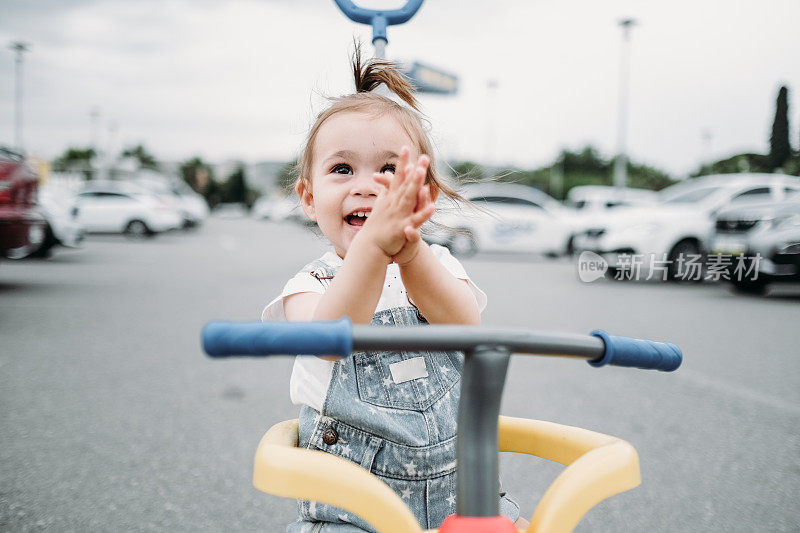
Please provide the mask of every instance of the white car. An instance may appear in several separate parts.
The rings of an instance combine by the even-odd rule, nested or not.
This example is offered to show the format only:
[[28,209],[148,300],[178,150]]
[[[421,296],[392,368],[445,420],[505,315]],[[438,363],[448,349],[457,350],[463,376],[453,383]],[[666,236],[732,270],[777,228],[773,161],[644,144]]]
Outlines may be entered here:
[[183,218],[183,228],[189,228],[201,225],[209,215],[209,207],[204,197],[196,192],[184,182],[176,178],[171,178],[152,172],[144,174],[141,170],[138,175],[130,181],[134,184],[142,187],[150,191],[179,212]]
[[295,195],[285,196],[278,194],[271,194],[260,197],[253,206],[251,212],[253,217],[260,219],[267,219],[276,222],[281,222],[287,220],[293,220],[300,221],[306,218],[301,208],[299,198]]
[[147,236],[182,227],[184,217],[172,207],[145,189],[126,182],[98,181],[87,183],[83,190],[75,196],[71,204],[70,213],[74,221],[84,227],[88,233],[124,233],[131,236]]
[[500,183],[485,183],[467,186],[461,194],[475,206],[454,205],[442,200],[430,226],[423,235],[426,241],[447,246],[455,255],[468,256],[478,251],[529,252],[559,255],[564,253],[574,226],[573,219],[568,209],[551,197],[536,188],[516,184]]
[[624,206],[636,206],[657,204],[659,196],[657,192],[649,190],[626,187],[617,188],[612,186],[587,185],[574,187],[569,190],[565,204],[582,212],[590,211],[603,210]]
[[660,194],[661,202],[649,207],[621,207],[610,211],[602,217],[599,224],[576,236],[574,242],[577,251],[587,250],[603,255],[613,272],[621,266],[621,256],[641,256],[640,271],[648,271],[653,264],[670,279],[681,279],[681,267],[687,259],[704,253],[714,232],[714,217],[722,209],[739,203],[782,199],[788,194],[800,189],[800,178],[773,174],[728,174],[691,179],[664,189]]

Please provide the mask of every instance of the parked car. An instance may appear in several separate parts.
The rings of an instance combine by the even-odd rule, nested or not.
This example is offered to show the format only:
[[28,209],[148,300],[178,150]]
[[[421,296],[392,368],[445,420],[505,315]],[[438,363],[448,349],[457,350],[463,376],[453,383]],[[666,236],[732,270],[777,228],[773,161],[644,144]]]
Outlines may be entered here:
[[800,192],[789,196],[785,201],[753,204],[723,210],[716,216],[715,233],[710,249],[712,253],[729,256],[737,260],[730,263],[728,278],[733,288],[742,293],[763,294],[770,284],[777,282],[800,282]]
[[658,203],[658,193],[654,191],[627,187],[621,187],[588,185],[574,187],[569,190],[566,201],[567,206],[584,212],[610,209],[622,206],[633,206],[650,205]]
[[559,255],[564,253],[574,225],[574,218],[567,208],[551,197],[538,189],[517,184],[499,183],[486,183],[467,186],[461,194],[475,206],[452,206],[442,199],[433,223],[424,236],[426,241],[447,246],[454,255],[469,256],[479,251],[526,252],[544,253],[550,255]]
[[26,253],[30,249],[37,246],[43,241],[45,233],[45,220],[36,204],[36,195],[38,184],[38,176],[22,155],[0,147],[0,256],[5,257]]
[[653,205],[658,203],[658,193],[654,191],[626,187],[600,186],[589,185],[572,187],[569,191],[565,203],[570,209],[573,214],[572,221],[574,227],[567,246],[567,253],[572,254],[575,250],[574,242],[576,236],[601,224],[604,216],[609,210],[624,207]]
[[276,222],[280,222],[288,220],[299,222],[303,222],[308,220],[301,208],[299,198],[295,195],[286,196],[269,194],[260,197],[254,204],[251,211],[253,217],[260,219],[267,219]]
[[650,258],[666,262],[668,279],[686,279],[677,258],[701,255],[708,249],[709,239],[713,232],[715,215],[723,209],[733,205],[766,200],[781,200],[790,192],[800,190],[800,178],[771,174],[726,174],[693,179],[664,189],[660,194],[660,203],[646,207],[619,207],[603,215],[598,224],[575,237],[576,250],[590,250],[603,256],[609,264],[609,272],[613,274],[624,264],[620,257],[641,254],[646,258],[642,266],[645,271]]
[[91,233],[123,233],[133,237],[152,236],[158,233],[182,227],[184,217],[172,207],[145,189],[130,183],[110,181],[92,181],[87,183],[81,192],[73,199],[70,209],[70,213],[73,219]]
[[150,191],[179,212],[183,218],[182,225],[184,229],[192,228],[201,225],[209,215],[209,207],[204,197],[193,190],[184,182],[176,178],[172,178],[150,171],[141,171],[129,181]]
[[44,217],[45,221],[44,233],[43,237],[39,242],[23,248],[18,249],[9,254],[9,258],[20,259],[31,257],[45,258],[51,256],[52,248],[58,245],[74,248],[80,245],[84,237],[84,228],[71,217],[70,210],[70,196],[58,191],[51,187],[45,185],[38,188],[37,202],[40,212]]

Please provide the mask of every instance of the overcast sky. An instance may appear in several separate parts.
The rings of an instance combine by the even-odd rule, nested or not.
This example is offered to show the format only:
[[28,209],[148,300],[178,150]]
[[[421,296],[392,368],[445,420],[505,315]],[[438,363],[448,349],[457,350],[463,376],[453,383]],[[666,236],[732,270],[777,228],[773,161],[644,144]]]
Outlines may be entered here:
[[[777,90],[783,83],[789,87],[791,142],[797,149],[800,126],[800,0],[672,0],[546,0],[492,1],[426,0],[417,15],[407,24],[389,28],[388,57],[403,61],[419,60],[459,75],[461,91],[456,97],[422,96],[435,142],[446,157],[517,165],[530,168],[550,163],[562,147],[578,148],[590,142],[610,157],[616,146],[621,35],[617,22],[623,16],[638,19],[631,40],[630,114],[628,144],[631,157],[680,176],[695,169],[705,157],[719,158],[744,151],[767,152]],[[32,44],[25,58],[24,140],[28,151],[50,159],[69,145],[89,145],[93,136],[91,108],[100,109],[98,140],[116,148],[141,141],[161,159],[177,160],[200,154],[207,159],[288,160],[297,154],[314,114],[324,107],[324,97],[353,92],[348,60],[354,35],[371,42],[371,29],[346,20],[331,0],[106,0],[38,1],[2,0],[0,12],[0,145],[13,143],[14,55],[5,44],[18,39]],[[401,6],[396,0],[361,0],[360,6]],[[489,78],[498,81],[493,95],[486,89]]]

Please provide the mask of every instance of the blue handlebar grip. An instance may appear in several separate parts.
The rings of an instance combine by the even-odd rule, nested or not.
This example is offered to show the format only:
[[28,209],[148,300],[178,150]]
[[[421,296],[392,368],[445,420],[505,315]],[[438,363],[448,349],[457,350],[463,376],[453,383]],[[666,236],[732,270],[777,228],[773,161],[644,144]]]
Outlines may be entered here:
[[272,354],[303,355],[332,355],[349,356],[352,351],[352,323],[348,317],[336,321],[316,322],[210,322],[202,329],[202,343],[204,351],[211,357],[244,356],[260,356]]
[[675,344],[611,335],[601,330],[595,330],[589,334],[601,338],[605,345],[605,352],[602,358],[589,361],[590,365],[598,367],[606,365],[633,367],[645,369],[653,369],[665,371],[674,371],[682,364],[682,352]]

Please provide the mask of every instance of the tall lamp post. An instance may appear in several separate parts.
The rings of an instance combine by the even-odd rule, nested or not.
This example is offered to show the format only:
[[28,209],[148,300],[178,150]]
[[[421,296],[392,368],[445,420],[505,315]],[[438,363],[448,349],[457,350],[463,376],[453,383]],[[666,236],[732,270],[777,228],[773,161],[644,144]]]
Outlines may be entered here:
[[621,51],[619,98],[618,136],[617,141],[617,154],[615,160],[613,181],[615,187],[620,188],[625,187],[627,183],[627,147],[626,147],[629,86],[630,80],[630,28],[637,23],[633,18],[621,19],[618,24],[622,28],[623,36]]
[[22,92],[23,86],[22,82],[23,54],[29,49],[28,44],[21,41],[13,41],[9,47],[16,52],[15,65],[15,144],[16,150],[24,151],[22,136]]

